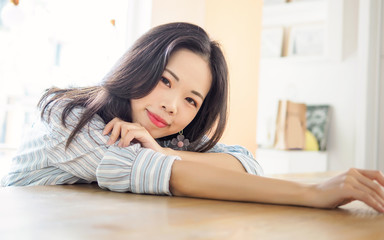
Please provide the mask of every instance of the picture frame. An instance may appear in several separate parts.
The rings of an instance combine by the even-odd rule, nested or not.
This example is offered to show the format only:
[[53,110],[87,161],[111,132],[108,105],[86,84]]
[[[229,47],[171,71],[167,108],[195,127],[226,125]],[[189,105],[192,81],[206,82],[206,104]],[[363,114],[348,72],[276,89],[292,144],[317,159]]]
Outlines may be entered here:
[[288,43],[287,56],[323,56],[325,52],[325,24],[321,23],[313,24],[298,25],[290,27],[289,32]]
[[266,28],[262,30],[261,37],[261,58],[278,58],[282,56],[283,52],[284,29],[283,27],[282,27],[269,27],[271,28]]
[[331,118],[332,109],[330,105],[323,104],[325,105],[307,105],[306,114],[306,120],[307,128],[315,137],[318,142],[320,151],[326,151],[327,147],[328,138],[331,119]]

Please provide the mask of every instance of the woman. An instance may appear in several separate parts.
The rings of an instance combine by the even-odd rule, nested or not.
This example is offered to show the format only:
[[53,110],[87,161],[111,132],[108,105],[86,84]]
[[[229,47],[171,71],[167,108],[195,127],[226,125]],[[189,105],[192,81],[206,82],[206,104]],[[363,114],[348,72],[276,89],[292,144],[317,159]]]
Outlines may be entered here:
[[34,127],[35,131],[22,147],[14,159],[11,171],[3,180],[3,185],[10,186],[68,184],[97,182],[101,187],[112,191],[197,197],[228,200],[286,204],[326,208],[333,208],[354,200],[361,200],[379,211],[384,213],[384,175],[378,171],[352,169],[321,184],[309,185],[263,177],[261,168],[249,152],[241,146],[228,146],[218,143],[223,133],[226,123],[228,88],[228,77],[226,61],[217,43],[210,40],[204,30],[197,26],[186,23],[172,23],[155,27],[136,41],[132,48],[122,57],[116,66],[106,77],[100,86],[74,89],[49,89],[40,101],[41,121]]

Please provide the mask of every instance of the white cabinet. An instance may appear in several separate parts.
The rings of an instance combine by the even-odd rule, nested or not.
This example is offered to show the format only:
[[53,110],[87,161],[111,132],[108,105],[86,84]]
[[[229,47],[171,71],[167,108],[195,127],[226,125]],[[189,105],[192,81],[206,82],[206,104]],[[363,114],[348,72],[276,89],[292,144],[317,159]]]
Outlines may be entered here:
[[322,172],[327,171],[327,152],[307,151],[284,151],[272,149],[268,149],[258,148],[256,152],[256,158],[259,163],[262,167],[266,175],[279,174],[294,173],[317,172]]

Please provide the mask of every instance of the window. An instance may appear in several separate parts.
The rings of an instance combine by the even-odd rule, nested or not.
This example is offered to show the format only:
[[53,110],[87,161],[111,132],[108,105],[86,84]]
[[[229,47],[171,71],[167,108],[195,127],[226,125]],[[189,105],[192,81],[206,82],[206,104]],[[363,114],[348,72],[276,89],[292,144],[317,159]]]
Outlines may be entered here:
[[32,0],[26,1],[10,0],[0,0],[0,135],[0,171],[4,171],[5,165],[14,153],[20,143],[23,134],[37,116],[35,107],[37,102],[44,90],[52,86],[62,87],[75,86],[85,86],[99,83],[116,61],[137,37],[150,28],[151,1],[129,0],[84,0],[80,1],[70,0]]

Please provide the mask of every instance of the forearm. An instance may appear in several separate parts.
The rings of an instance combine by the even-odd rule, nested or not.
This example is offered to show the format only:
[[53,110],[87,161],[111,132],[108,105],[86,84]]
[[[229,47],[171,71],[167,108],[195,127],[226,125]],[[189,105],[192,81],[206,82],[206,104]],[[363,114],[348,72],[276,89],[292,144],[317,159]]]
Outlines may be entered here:
[[171,192],[177,196],[183,196],[205,198],[227,200],[256,202],[280,204],[311,206],[311,186],[298,183],[281,180],[262,177],[229,170],[223,168],[219,168],[203,163],[187,161],[175,161],[172,168],[170,183]]
[[184,151],[178,151],[170,149],[167,149],[166,155],[176,155],[180,157],[183,161],[189,161],[193,162],[206,164],[211,166],[218,167],[230,170],[244,173],[246,172],[243,166],[238,159],[231,155],[226,153],[203,153]]

